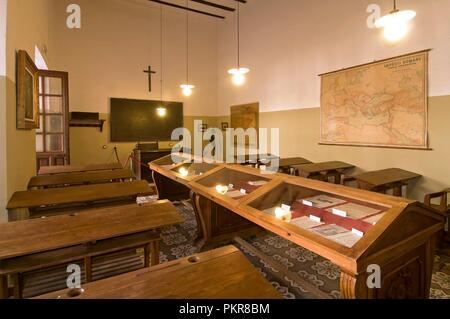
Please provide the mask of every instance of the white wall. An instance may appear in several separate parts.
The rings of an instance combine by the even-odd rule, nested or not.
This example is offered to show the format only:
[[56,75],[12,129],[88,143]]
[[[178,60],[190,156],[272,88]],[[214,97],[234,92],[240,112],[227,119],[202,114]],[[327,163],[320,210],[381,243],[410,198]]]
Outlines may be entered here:
[[[129,0],[79,0],[75,2],[81,6],[81,30],[70,30],[65,26],[67,17],[66,6],[74,1],[68,0],[52,0],[50,12],[50,47],[52,68],[69,72],[70,92],[70,110],[92,112],[109,113],[109,97],[119,97],[160,100],[161,65],[160,60],[160,6],[147,1]],[[185,115],[215,115],[217,96],[216,84],[217,72],[216,19],[195,14],[191,14],[190,63],[190,81],[197,86],[193,96],[187,99],[181,93],[180,84],[185,83],[186,47],[185,11],[164,6],[164,100],[180,101],[185,102]],[[149,64],[158,72],[153,77],[153,93],[148,92],[147,75],[142,72]]]
[[386,43],[378,30],[367,29],[366,21],[369,15],[366,11],[368,4],[380,3],[383,15],[391,10],[392,1],[378,0],[250,0],[247,4],[242,6],[241,23],[241,64],[251,68],[247,84],[241,88],[236,88],[231,85],[226,71],[235,64],[236,32],[235,19],[230,19],[219,26],[218,47],[218,114],[229,115],[229,105],[258,101],[262,112],[315,107],[320,107],[320,80],[317,75],[322,73],[420,50],[431,48],[430,59],[430,96],[450,95],[450,0],[407,0],[399,1],[400,9],[412,9],[417,12],[409,36],[396,45]]

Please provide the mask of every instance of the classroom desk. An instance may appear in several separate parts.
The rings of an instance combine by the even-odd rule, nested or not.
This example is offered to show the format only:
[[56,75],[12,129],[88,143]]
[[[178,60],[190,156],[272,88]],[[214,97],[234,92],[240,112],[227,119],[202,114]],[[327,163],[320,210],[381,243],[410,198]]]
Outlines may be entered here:
[[129,181],[135,179],[134,174],[128,169],[118,169],[114,170],[93,171],[83,172],[49,175],[44,175],[32,177],[28,184],[28,190],[34,189],[64,186],[71,186],[83,184],[96,184],[108,182],[123,181]]
[[[6,275],[20,276],[20,273],[48,268],[84,259],[86,275],[86,280],[90,281],[92,277],[92,257],[120,250],[143,247],[145,252],[144,263],[145,268],[150,265],[150,251],[152,265],[158,264],[159,252],[159,232],[153,232],[161,228],[182,223],[184,219],[169,201],[158,201],[158,202],[141,205],[136,204],[88,211],[72,215],[66,215],[43,219],[36,219],[0,224],[0,297],[7,297]],[[16,296],[20,298],[21,287],[16,287]],[[21,283],[20,279],[13,282]]]
[[296,170],[296,175],[306,178],[312,178],[327,179],[330,177],[334,177],[335,184],[340,184],[341,179],[341,175],[347,170],[355,167],[354,165],[339,161],[328,161],[330,162],[315,163],[311,164],[295,165],[291,166]]
[[95,171],[108,170],[123,169],[122,165],[119,163],[110,163],[108,164],[101,164],[81,165],[77,165],[55,166],[45,166],[40,168],[38,175],[45,175],[60,174],[69,173],[82,172]]
[[290,174],[294,173],[295,175],[295,169],[292,167],[295,165],[312,164],[312,162],[306,159],[299,157],[295,157],[291,158],[280,158],[279,163],[279,171],[281,172],[285,172]]
[[10,221],[31,218],[36,211],[61,209],[71,205],[90,205],[101,202],[110,202],[116,200],[122,200],[128,198],[134,199],[138,196],[143,195],[149,195],[153,193],[152,189],[146,181],[131,181],[133,182],[114,183],[77,186],[62,188],[46,189],[30,191],[23,191],[14,193],[7,206]]
[[253,266],[236,247],[227,246],[218,249],[202,253],[195,256],[180,259],[154,267],[144,269],[84,285],[81,290],[65,290],[37,297],[43,299],[278,299],[282,297],[272,286]]
[[397,168],[390,168],[387,169],[369,172],[364,173],[353,176],[357,181],[359,185],[359,188],[367,190],[374,191],[385,192],[390,189],[393,189],[393,195],[401,197],[402,195],[402,187],[410,181],[421,177],[421,175],[401,169]]

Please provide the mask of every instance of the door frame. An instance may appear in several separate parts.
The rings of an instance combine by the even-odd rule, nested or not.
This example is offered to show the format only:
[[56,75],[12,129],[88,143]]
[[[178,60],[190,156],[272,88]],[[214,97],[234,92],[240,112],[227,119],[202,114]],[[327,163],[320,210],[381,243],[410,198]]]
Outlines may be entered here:
[[[69,128],[70,130],[69,121],[70,114],[69,111],[69,76],[68,72],[51,70],[39,70],[38,75],[39,79],[42,77],[46,77],[61,78],[62,88],[62,104],[63,110],[64,142],[64,146],[65,160],[64,165],[70,165],[70,141],[69,134],[70,136]],[[49,158],[54,154],[58,154],[55,152],[46,152],[45,145],[45,137],[44,139],[44,152],[36,152],[37,168],[39,165],[38,154],[48,155]],[[46,96],[45,95],[45,82],[43,81],[42,95]],[[49,163],[50,167],[52,164],[50,161]],[[39,93],[39,98],[41,95]]]

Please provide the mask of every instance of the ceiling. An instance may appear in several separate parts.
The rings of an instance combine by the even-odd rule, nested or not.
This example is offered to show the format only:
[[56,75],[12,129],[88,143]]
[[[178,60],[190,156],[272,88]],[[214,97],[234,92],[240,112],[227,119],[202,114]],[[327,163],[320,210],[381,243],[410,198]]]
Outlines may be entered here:
[[190,11],[196,14],[204,15],[219,19],[225,19],[236,13],[238,4],[241,5],[245,5],[248,0],[147,0],[151,2],[164,5],[164,6],[177,8],[181,10],[186,10],[187,4]]

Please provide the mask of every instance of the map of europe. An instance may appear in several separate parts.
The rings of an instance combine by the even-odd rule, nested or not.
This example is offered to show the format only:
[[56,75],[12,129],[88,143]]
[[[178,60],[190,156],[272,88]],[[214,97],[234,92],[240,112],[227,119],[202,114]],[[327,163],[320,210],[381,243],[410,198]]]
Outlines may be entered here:
[[325,144],[335,144],[388,147],[427,148],[427,89],[428,51],[418,53],[373,63],[322,75],[321,100],[321,142]]

